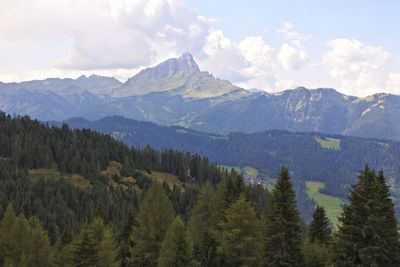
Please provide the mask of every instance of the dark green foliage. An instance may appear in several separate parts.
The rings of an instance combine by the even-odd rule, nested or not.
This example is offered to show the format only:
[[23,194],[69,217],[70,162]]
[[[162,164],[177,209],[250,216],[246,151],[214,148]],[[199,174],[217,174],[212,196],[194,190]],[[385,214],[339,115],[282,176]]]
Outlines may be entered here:
[[97,262],[99,261],[98,256],[98,250],[96,242],[93,236],[93,232],[92,234],[89,229],[84,231],[83,232],[81,238],[77,241],[76,245],[74,248],[74,250],[72,258],[73,266],[79,267],[78,266],[84,267],[87,266],[93,267],[91,266],[96,266]]
[[272,196],[268,189],[262,185],[255,185],[251,186],[246,186],[245,191],[246,198],[252,201],[255,205],[257,209],[258,214],[262,217],[264,217],[270,209],[271,201]]
[[342,217],[340,219],[341,224],[336,238],[335,247],[335,264],[338,266],[400,266],[400,245],[396,222],[394,215],[394,208],[382,171],[378,176],[366,166],[364,170],[358,176],[359,182],[353,186],[349,198],[349,204],[344,207]]
[[[173,150],[157,151],[148,146],[143,149],[129,148],[109,137],[87,130],[73,131],[64,126],[60,128],[49,128],[26,117],[11,118],[0,113],[0,213],[3,217],[0,227],[0,263],[4,266],[136,266],[188,266],[192,265],[212,267],[221,266],[330,266],[331,254],[329,222],[322,207],[317,207],[310,227],[309,242],[303,239],[293,186],[299,188],[300,184],[292,185],[287,168],[282,170],[272,195],[260,186],[245,185],[241,176],[234,171],[229,172],[209,162],[207,158]],[[366,167],[349,197],[350,203],[345,208],[341,219],[342,225],[334,239],[335,251],[334,259],[337,266],[400,266],[400,249],[393,204],[382,172],[377,175]],[[179,178],[182,183],[173,186],[155,183],[148,174],[154,171],[167,172]],[[33,178],[28,174],[30,168],[51,168],[56,171],[61,171],[60,177]],[[72,185],[63,175],[77,173],[90,182],[89,186],[82,188]],[[111,165],[122,167],[117,174],[108,177],[101,172]],[[7,208],[8,203],[13,203],[17,216],[11,207]],[[265,228],[263,232],[261,220],[265,220]],[[184,230],[188,221],[188,233]],[[179,215],[171,225],[175,215]]]
[[222,258],[223,266],[252,267],[261,266],[263,250],[261,221],[257,216],[254,208],[242,195],[225,213],[224,220],[221,227],[222,232],[220,236],[218,251]]
[[190,248],[189,243],[186,236],[185,225],[179,217],[176,217],[169,227],[164,239],[161,245],[160,253],[158,261],[158,267],[187,267],[191,266],[191,252]]
[[293,190],[288,171],[286,168],[282,168],[279,177],[272,194],[271,210],[267,215],[266,219],[265,240],[265,260],[266,266],[303,266],[303,257],[301,249],[301,234],[299,214],[296,209],[295,194]]
[[332,266],[331,259],[332,257],[331,248],[327,246],[316,243],[310,243],[309,241],[305,241],[303,245],[303,251],[304,257],[305,267],[319,267]]
[[327,245],[331,238],[331,229],[330,222],[326,214],[324,207],[320,205],[317,205],[316,209],[314,211],[313,215],[313,219],[310,225],[308,234],[309,240],[312,243],[316,242],[317,243]]
[[53,257],[47,234],[37,219],[33,217],[28,220],[22,214],[17,217],[11,205],[9,205],[0,225],[0,260],[4,266],[30,266],[34,267],[49,266],[53,266]]
[[[176,175],[181,174],[181,179],[187,183],[185,190],[174,189],[169,196],[174,205],[176,212],[186,220],[194,204],[199,186],[207,180],[214,184],[221,180],[222,174],[217,165],[208,162],[206,158],[172,150],[160,151],[155,150],[148,146],[143,149],[130,148],[108,136],[89,130],[70,130],[65,124],[60,128],[46,126],[27,117],[12,117],[0,112],[0,216],[4,213],[8,203],[12,202],[16,211],[25,215],[38,217],[48,231],[51,243],[59,242],[62,235],[66,232],[76,234],[85,222],[93,220],[94,216],[100,216],[114,229],[120,229],[128,214],[137,212],[141,194],[129,184],[124,184],[120,177],[114,176],[114,182],[119,182],[127,187],[110,187],[107,179],[100,174],[113,160],[122,164],[121,175],[134,177],[136,188],[145,191],[149,188],[152,182],[142,170],[166,172]],[[76,187],[65,180],[51,177],[47,179],[29,179],[28,170],[34,168],[51,168],[69,174],[80,173],[85,179],[90,181],[91,187],[84,189]],[[182,173],[187,173],[184,180]]]
[[[227,135],[222,136],[188,129],[173,127],[166,127],[147,122],[141,122],[121,117],[107,117],[101,120],[82,124],[72,120],[68,122],[71,127],[84,127],[110,134],[123,128],[128,134],[120,138],[128,144],[143,147],[149,144],[158,149],[171,148],[205,155],[212,161],[231,166],[251,166],[273,177],[278,174],[282,165],[287,166],[293,173],[293,183],[297,190],[298,184],[303,191],[305,181],[314,180],[324,182],[326,186],[323,191],[331,195],[346,197],[348,185],[355,182],[354,175],[357,171],[364,167],[365,162],[370,162],[375,167],[392,172],[398,185],[400,180],[400,142],[385,140],[368,139],[351,136],[328,135],[317,133],[293,133],[282,130],[272,130],[247,134],[239,132],[259,125],[260,119],[255,123],[249,123],[249,118],[241,118],[241,123],[236,125],[240,128]],[[316,136],[322,139],[329,138],[335,138],[340,139],[340,150],[325,149],[315,141]],[[227,101],[225,108],[231,109],[231,102]],[[260,102],[256,104],[265,108],[265,102]],[[216,123],[215,127],[221,129],[221,123]],[[286,129],[287,125],[281,125],[278,129]],[[281,117],[276,121],[281,124]],[[288,124],[293,127],[293,120]],[[216,119],[209,117],[210,122]],[[222,121],[232,122],[229,120],[223,119]],[[365,130],[359,133],[366,134]],[[247,127],[242,125],[247,122]],[[329,122],[329,126],[335,125]],[[340,96],[340,101],[344,100]]]
[[140,210],[137,216],[136,221],[137,225],[133,227],[130,239],[133,245],[131,252],[131,261],[134,266],[157,266],[160,248],[161,244],[164,239],[167,230],[174,217],[174,212],[172,206],[161,185],[157,183],[154,183],[147,192],[140,207]]
[[130,250],[131,244],[130,240],[130,236],[134,222],[134,215],[131,213],[129,213],[126,220],[125,221],[122,226],[121,230],[119,234],[119,257],[121,260],[121,265],[122,267],[129,266],[129,260],[131,256]]
[[118,250],[111,230],[104,224],[103,220],[99,218],[95,218],[91,223],[85,226],[81,232],[71,244],[72,251],[71,260],[73,266],[82,266],[115,267],[120,266],[118,258]]
[[216,251],[217,247],[215,230],[217,225],[217,222],[214,210],[214,191],[210,183],[206,183],[201,190],[197,202],[197,204],[194,208],[189,222],[188,231],[193,248],[195,261],[198,261],[201,266],[209,266],[211,267],[216,265],[217,256]]

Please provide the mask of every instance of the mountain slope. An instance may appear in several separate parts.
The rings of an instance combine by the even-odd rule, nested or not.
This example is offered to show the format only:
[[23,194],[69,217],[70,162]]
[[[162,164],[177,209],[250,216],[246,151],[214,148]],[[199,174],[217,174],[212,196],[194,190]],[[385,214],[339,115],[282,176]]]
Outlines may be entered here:
[[327,133],[400,140],[400,95],[378,94],[363,98],[344,95],[332,89],[326,88],[313,89],[299,88],[271,94],[256,90],[249,92],[235,86],[228,82],[215,78],[207,72],[201,71],[191,55],[187,53],[178,58],[170,59],[154,67],[145,69],[123,83],[113,78],[96,76],[87,77],[83,76],[77,79],[50,79],[18,83],[0,83],[0,109],[12,114],[26,114],[41,120],[63,120],[73,117],[83,117],[93,120],[112,115],[119,115],[139,120],[149,121],[163,125],[178,125],[202,131],[223,134],[234,132],[244,132],[249,133],[266,130],[281,129],[292,131],[315,131]]
[[170,148],[197,153],[207,156],[213,161],[226,165],[243,167],[248,166],[254,167],[269,177],[276,177],[281,166],[285,164],[291,171],[295,182],[320,181],[326,184],[324,191],[332,195],[344,197],[347,192],[348,186],[355,181],[355,174],[365,166],[366,162],[374,168],[383,169],[393,188],[400,188],[400,142],[385,140],[371,139],[314,133],[293,133],[285,131],[267,131],[249,134],[235,133],[224,136],[220,135],[208,134],[179,127],[166,127],[146,122],[142,122],[115,116],[95,121],[90,121],[82,119],[73,119],[66,121],[73,128],[89,128],[112,135],[116,138],[132,145],[143,147],[149,144],[157,148]]
[[186,97],[201,98],[214,97],[223,95],[239,89],[239,88],[226,81],[220,80],[215,78],[210,74],[206,72],[201,72],[198,66],[191,55],[186,53],[178,58],[170,59],[154,67],[145,69],[126,81],[124,85],[114,90],[112,94],[114,96],[125,96],[142,95],[153,92],[161,92],[170,91],[174,94],[178,94]]

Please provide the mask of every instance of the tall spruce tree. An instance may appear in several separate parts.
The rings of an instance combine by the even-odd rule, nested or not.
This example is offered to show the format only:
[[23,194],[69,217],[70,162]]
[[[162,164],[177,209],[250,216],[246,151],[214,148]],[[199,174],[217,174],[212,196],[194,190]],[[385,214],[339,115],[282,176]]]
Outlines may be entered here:
[[185,225],[179,217],[176,217],[169,227],[161,246],[158,262],[158,267],[189,267],[191,264],[191,250],[186,235]]
[[120,262],[118,252],[118,248],[112,233],[111,229],[105,225],[103,220],[99,218],[95,218],[93,222],[90,224],[90,228],[93,229],[94,238],[95,238],[98,245],[98,260],[97,267],[115,267],[120,266]]
[[50,243],[46,232],[39,222],[37,218],[31,217],[28,221],[22,213],[17,217],[11,205],[9,205],[5,214],[0,224],[0,260],[3,266],[31,266],[35,267],[44,266],[53,266],[53,261],[52,252],[50,247]]
[[95,218],[92,222],[84,227],[81,232],[72,243],[73,249],[72,261],[74,266],[89,266],[106,267],[120,266],[120,262],[118,259],[118,250],[110,228],[104,224],[103,220],[99,218]]
[[73,251],[72,260],[74,267],[83,267],[85,266],[92,267],[96,266],[99,260],[98,257],[98,245],[91,232],[92,231],[88,229],[84,230],[78,241],[77,241]]
[[213,201],[214,195],[214,191],[210,183],[208,181],[202,188],[199,195],[196,206],[194,208],[189,222],[188,231],[189,236],[192,243],[194,260],[195,260],[202,266],[207,266],[211,267],[216,265],[217,254],[216,253],[217,245],[216,236],[214,231],[216,227],[216,217],[214,211],[214,206]]
[[301,248],[302,242],[302,235],[300,225],[300,220],[298,212],[296,208],[295,193],[292,188],[292,184],[290,180],[289,172],[286,168],[282,168],[280,172],[278,180],[272,193],[271,211],[266,218],[265,241],[265,265],[273,267],[286,266],[291,266],[295,267],[299,266],[303,266],[304,262]]
[[318,204],[313,214],[313,219],[310,225],[308,235],[308,240],[304,240],[303,245],[303,250],[305,265],[307,267],[312,267],[331,266],[331,248],[330,244],[331,238],[331,227],[330,222],[326,214],[324,207]]
[[261,221],[257,216],[255,208],[247,201],[243,195],[225,212],[225,219],[222,225],[222,233],[219,242],[218,252],[222,257],[223,266],[252,267],[260,266],[262,261],[263,248],[262,241],[262,234]]
[[119,235],[119,245],[118,243],[119,251],[119,257],[121,260],[121,267],[125,267],[129,266],[129,259],[131,255],[130,252],[130,236],[133,224],[134,224],[134,216],[132,212],[129,212],[124,222],[120,232]]
[[389,191],[382,172],[378,176],[366,166],[364,170],[358,176],[358,183],[353,185],[351,193],[349,195],[349,204],[344,207],[342,216],[339,218],[341,223],[337,236],[335,244],[335,266],[379,266],[392,267],[400,265],[400,251],[399,236],[396,225],[392,200],[390,198]]
[[331,238],[331,227],[330,222],[326,214],[325,208],[321,205],[317,205],[316,209],[314,210],[313,217],[312,221],[310,225],[308,237],[309,237],[309,241],[312,243],[316,242],[317,243],[326,245],[329,241]]
[[174,218],[174,212],[170,201],[166,195],[161,184],[155,182],[146,193],[136,219],[136,225],[133,227],[130,239],[133,245],[131,252],[131,263],[135,266],[157,266],[158,262],[160,247],[169,226]]

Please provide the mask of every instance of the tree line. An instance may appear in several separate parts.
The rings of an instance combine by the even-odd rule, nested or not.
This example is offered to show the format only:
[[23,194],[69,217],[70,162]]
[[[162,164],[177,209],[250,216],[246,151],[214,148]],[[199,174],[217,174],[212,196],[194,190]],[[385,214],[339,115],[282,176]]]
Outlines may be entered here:
[[[141,149],[130,148],[110,137],[87,130],[72,130],[67,127],[49,127],[26,117],[11,117],[1,113],[0,133],[2,145],[0,149],[0,210],[2,218],[0,224],[0,265],[5,266],[267,266],[400,266],[400,245],[393,205],[383,172],[376,173],[367,167],[358,175],[358,182],[353,186],[343,211],[337,231],[333,231],[323,206],[315,207],[311,224],[307,225],[300,219],[295,192],[288,169],[282,168],[272,192],[262,186],[244,184],[242,177],[233,170],[229,171],[220,168],[203,157],[173,150],[158,151],[148,147]],[[63,179],[49,177],[35,180],[28,173],[35,168],[51,168],[67,174],[78,173],[90,181],[90,187],[80,188]],[[174,175],[183,183],[181,187],[160,183],[145,174],[160,170]],[[121,171],[110,180],[103,174],[113,161],[121,164]],[[133,177],[135,184],[123,184],[126,177]],[[75,158],[79,159],[73,165],[69,162]]]
[[3,266],[200,266],[390,266],[400,266],[400,246],[393,204],[382,172],[377,174],[367,167],[358,175],[358,183],[353,185],[348,204],[344,206],[338,230],[333,232],[323,206],[316,206],[311,224],[304,230],[296,208],[295,197],[288,170],[282,169],[269,202],[270,208],[261,212],[248,189],[240,181],[240,177],[223,179],[217,187],[208,182],[202,186],[195,205],[188,219],[184,220],[176,213],[163,185],[155,182],[146,191],[137,214],[130,214],[117,235],[102,218],[96,217],[82,226],[79,232],[66,234],[56,243],[52,245],[45,229],[36,217],[26,218],[22,213],[17,216],[10,203],[0,223],[0,256]]

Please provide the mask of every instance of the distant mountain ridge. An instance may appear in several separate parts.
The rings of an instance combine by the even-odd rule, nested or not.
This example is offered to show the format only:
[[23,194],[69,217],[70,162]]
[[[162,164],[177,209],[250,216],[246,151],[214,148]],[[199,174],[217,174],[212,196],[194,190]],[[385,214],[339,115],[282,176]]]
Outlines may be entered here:
[[179,57],[168,60],[154,67],[145,69],[123,83],[114,78],[93,75],[88,77],[82,76],[77,79],[62,79],[52,78],[40,81],[31,81],[19,83],[0,83],[0,109],[12,114],[26,114],[41,120],[63,120],[73,117],[82,117],[93,120],[112,115],[118,115],[139,120],[148,121],[163,125],[178,125],[206,132],[225,134],[233,132],[244,132],[248,133],[274,129],[283,129],[291,131],[316,131],[326,133],[350,135],[400,140],[400,96],[387,94],[378,94],[363,98],[344,95],[330,88],[308,89],[302,87],[277,93],[268,93],[258,90],[247,91],[226,81],[215,78],[207,72],[201,71],[191,55],[186,53]]

